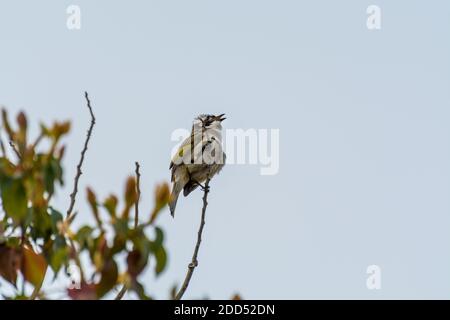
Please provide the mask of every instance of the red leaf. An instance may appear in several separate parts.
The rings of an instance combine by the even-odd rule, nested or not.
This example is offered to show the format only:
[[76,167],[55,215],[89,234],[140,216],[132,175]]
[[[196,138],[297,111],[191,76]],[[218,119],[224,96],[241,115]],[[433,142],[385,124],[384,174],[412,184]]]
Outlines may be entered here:
[[82,283],[79,289],[73,288],[75,289],[68,289],[68,295],[71,299],[76,300],[96,300],[97,298],[96,290],[96,286],[93,284]]

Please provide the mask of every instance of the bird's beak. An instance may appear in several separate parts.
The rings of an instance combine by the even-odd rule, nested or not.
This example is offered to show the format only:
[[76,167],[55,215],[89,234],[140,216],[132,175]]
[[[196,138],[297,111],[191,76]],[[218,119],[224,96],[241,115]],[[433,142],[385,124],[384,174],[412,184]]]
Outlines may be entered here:
[[225,116],[225,114],[220,114],[222,115],[217,116],[217,119],[221,122],[227,118],[223,116]]

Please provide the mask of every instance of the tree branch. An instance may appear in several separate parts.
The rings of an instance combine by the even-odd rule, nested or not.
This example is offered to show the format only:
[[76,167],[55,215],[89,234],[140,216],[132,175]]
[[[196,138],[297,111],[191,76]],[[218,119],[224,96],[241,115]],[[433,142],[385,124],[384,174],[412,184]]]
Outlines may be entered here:
[[[138,226],[139,222],[139,203],[141,194],[140,185],[140,176],[141,178],[140,169],[140,164],[137,162],[135,162],[136,170],[135,168],[136,180],[136,185],[137,199],[135,205],[135,215],[134,226],[135,230]],[[116,296],[114,300],[121,300],[125,294],[127,290],[128,289],[126,285],[123,285],[123,286]]]
[[21,157],[21,156],[14,143],[12,142],[14,141],[9,141],[9,144],[12,149],[16,155],[19,159],[20,161]]
[[127,291],[127,287],[128,286],[124,285],[123,286],[116,296],[114,300],[121,300]]
[[135,206],[135,216],[134,227],[137,228],[139,223],[139,203],[141,195],[140,184],[140,176],[141,178],[140,170],[140,166],[138,162],[135,162],[136,170],[135,169],[136,177],[136,182],[137,200]]
[[86,152],[87,152],[88,146],[96,120],[94,115],[92,109],[89,97],[87,92],[85,92],[85,97],[90,114],[91,118],[91,123],[89,128],[87,132],[87,136],[85,141],[84,146],[81,152],[81,157],[79,162],[77,166],[77,172],[74,179],[74,183],[73,190],[70,196],[71,200],[70,205],[67,211],[67,217],[69,218],[71,216],[76,201],[76,197],[78,190],[78,185],[81,174],[82,176],[82,171],[81,171],[85,156]]
[[180,300],[183,296],[188,287],[193,274],[195,269],[198,265],[198,261],[197,258],[201,243],[202,239],[202,234],[205,223],[205,219],[207,204],[208,206],[207,198],[209,191],[209,186],[210,178],[208,177],[203,188],[204,192],[203,199],[203,205],[200,226],[198,232],[197,241],[192,258],[191,262],[188,266],[188,270],[184,281],[179,291],[175,297],[175,300]]
[[[96,120],[92,110],[91,103],[87,92],[85,92],[85,97],[88,109],[91,117],[91,121],[89,129],[88,128],[86,139],[82,150],[80,160],[77,166],[77,172],[74,179],[74,183],[73,190],[70,196],[71,201],[68,209],[66,218],[69,222],[73,217],[72,215],[76,200],[76,196],[78,192],[78,185],[80,177],[82,174],[82,167],[88,147],[88,146]],[[78,251],[72,239],[69,237],[69,244],[72,250],[75,260],[75,262],[79,269],[80,273],[81,280],[83,283],[85,279]]]

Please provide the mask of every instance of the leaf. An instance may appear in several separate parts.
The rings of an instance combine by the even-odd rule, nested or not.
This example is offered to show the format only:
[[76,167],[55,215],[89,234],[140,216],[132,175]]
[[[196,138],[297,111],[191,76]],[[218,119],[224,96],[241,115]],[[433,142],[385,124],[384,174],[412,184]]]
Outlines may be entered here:
[[171,288],[169,294],[169,299],[171,300],[175,300],[176,298],[176,297],[178,290],[178,284],[174,284]]
[[116,218],[116,213],[118,201],[117,197],[113,195],[110,195],[104,202],[104,206],[107,210],[111,217],[114,219]]
[[13,142],[18,146],[20,155],[23,155],[25,151],[27,142],[26,143],[27,131],[27,121],[24,113],[20,112],[17,117],[17,121],[19,128],[19,129],[16,133],[15,138]]
[[164,247],[160,246],[154,253],[156,259],[155,272],[155,273],[157,276],[163,272],[166,266],[167,262],[167,255],[165,250]]
[[52,230],[55,234],[59,232],[58,225],[59,223],[63,221],[63,215],[58,211],[53,208],[50,207],[50,213]]
[[13,140],[14,134],[13,130],[11,128],[8,118],[7,111],[4,109],[2,109],[2,118],[3,126],[8,135],[8,139],[11,141]]
[[98,298],[101,298],[113,288],[116,286],[118,278],[118,268],[116,263],[113,259],[109,259],[109,260],[105,262],[101,273],[101,279],[99,283],[96,287],[96,291]]
[[10,179],[4,179],[1,184],[1,194],[3,207],[7,215],[11,217],[18,225],[25,220],[27,216],[28,210],[28,203],[26,194],[26,190],[22,182],[22,180],[9,178]]
[[58,181],[60,185],[63,185],[62,174],[63,176],[63,171],[60,163],[58,159],[51,157],[51,158],[44,166],[44,172],[43,170],[44,175],[45,189],[49,194],[53,194],[54,192],[55,181]]
[[170,198],[170,189],[168,184],[164,182],[164,183],[158,185],[155,192],[155,199],[156,205],[158,208],[162,208],[163,207],[169,202]]
[[55,274],[55,278],[56,277],[61,267],[67,263],[69,259],[68,259],[70,251],[70,249],[66,246],[67,247],[62,247],[56,248],[51,255],[50,260],[50,266]]
[[19,250],[2,244],[0,244],[0,274],[3,278],[11,283],[15,286],[17,278],[17,273],[20,268],[22,259],[22,255],[21,255]]
[[4,233],[6,228],[6,224],[5,222],[0,220],[0,243],[1,243],[5,242]]
[[242,300],[242,296],[241,298],[240,294],[237,293],[233,295],[231,299],[232,300],[237,300],[235,301]]
[[113,241],[113,245],[111,249],[111,254],[113,255],[117,253],[122,252],[126,247],[126,240],[127,240],[124,234],[116,234]]
[[88,188],[87,189],[87,198],[90,206],[94,215],[96,222],[101,229],[102,223],[100,219],[98,208],[98,204],[97,201],[96,196],[92,189]]
[[143,255],[137,250],[133,250],[128,254],[127,259],[127,271],[129,275],[133,278],[133,280],[137,278],[137,277],[144,269],[147,264],[147,259],[143,257]]
[[155,227],[156,239],[155,237],[154,245],[155,247],[159,247],[162,246],[164,239],[164,234],[162,229],[158,227]]
[[158,215],[161,211],[168,203],[170,200],[170,191],[169,187],[167,183],[162,183],[164,184],[157,185],[155,192],[155,206],[153,210],[151,216],[150,221],[151,225],[156,219]]
[[144,287],[138,282],[137,281],[133,281],[133,282],[130,289],[136,293],[141,300],[152,300],[152,298],[150,296],[146,295]]
[[136,182],[135,178],[133,177],[129,177],[126,184],[125,198],[126,204],[131,206],[132,205],[137,201]]
[[82,283],[80,287],[80,289],[75,289],[77,288],[67,290],[68,294],[69,297],[74,300],[95,300],[97,299],[96,286],[93,284]]
[[94,245],[94,240],[92,237],[93,228],[92,228],[88,226],[82,226],[84,227],[80,228],[76,234],[75,239],[78,243],[80,247],[80,250],[87,249],[92,249]]
[[50,238],[52,234],[52,224],[51,217],[45,209],[35,208],[30,208],[32,215],[33,224],[31,230],[31,235],[34,241],[38,239],[38,238],[42,238],[46,240]]
[[92,210],[97,217],[98,215],[98,210],[96,196],[92,189],[91,188],[87,188],[87,196],[88,202]]
[[54,123],[53,129],[53,133],[56,139],[58,139],[63,135],[67,134],[70,130],[71,126],[71,123],[68,121],[67,121],[60,123],[58,122]]
[[22,112],[20,112],[17,117],[17,122],[21,131],[26,131],[27,129],[27,120],[25,114]]
[[45,276],[47,268],[47,264],[43,256],[35,253],[30,247],[24,246],[23,249],[23,272],[25,279],[36,287],[40,287],[41,286]]
[[52,128],[50,129],[46,128],[46,127],[41,125],[41,131],[46,135],[52,138],[55,144],[63,135],[64,135],[68,133],[70,130],[71,125],[69,121],[66,121],[66,122],[59,123],[61,122],[56,122],[54,123]]

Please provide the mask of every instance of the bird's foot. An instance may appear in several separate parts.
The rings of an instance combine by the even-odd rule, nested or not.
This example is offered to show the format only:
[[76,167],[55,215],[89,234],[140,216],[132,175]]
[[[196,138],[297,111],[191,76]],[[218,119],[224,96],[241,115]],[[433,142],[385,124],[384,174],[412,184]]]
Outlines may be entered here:
[[202,184],[198,182],[194,182],[201,188],[201,190],[205,192],[205,191],[208,192],[210,191],[210,187]]

